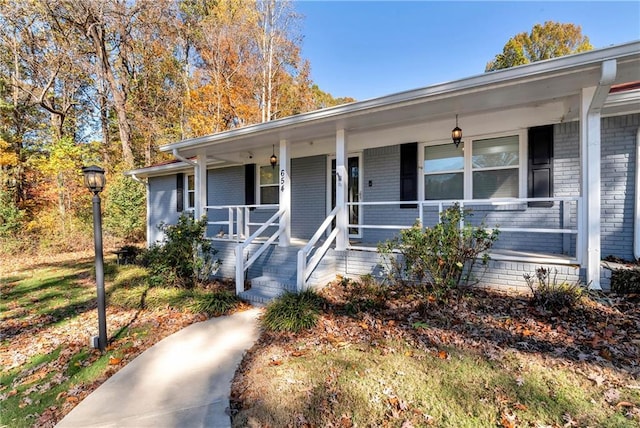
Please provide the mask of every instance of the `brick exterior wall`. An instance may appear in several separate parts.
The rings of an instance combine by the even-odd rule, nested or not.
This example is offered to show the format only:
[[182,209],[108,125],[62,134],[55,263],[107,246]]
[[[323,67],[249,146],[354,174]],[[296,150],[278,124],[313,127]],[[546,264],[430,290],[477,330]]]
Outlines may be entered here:
[[635,187],[636,134],[640,123],[640,114],[605,118],[601,122],[601,150],[602,154],[601,175],[602,179],[601,186],[601,252],[602,258],[610,255],[630,260],[634,258],[633,252],[634,230],[634,198],[638,198]]
[[327,186],[326,182],[327,172],[327,156],[311,156],[313,157],[297,158],[291,160],[291,192],[292,204],[291,225],[292,237],[307,239],[311,238],[326,217],[326,198]]

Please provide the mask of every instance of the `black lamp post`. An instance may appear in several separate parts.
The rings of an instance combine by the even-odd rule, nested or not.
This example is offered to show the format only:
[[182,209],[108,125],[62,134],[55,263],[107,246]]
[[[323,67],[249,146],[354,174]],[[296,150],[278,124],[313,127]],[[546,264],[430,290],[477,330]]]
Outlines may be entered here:
[[[98,329],[99,333],[97,347],[101,352],[105,352],[107,341],[106,312],[106,304],[104,282],[104,267],[103,254],[102,231],[101,206],[101,202],[99,194],[103,189],[106,181],[103,168],[94,165],[82,168],[85,186],[94,194],[92,199],[93,211],[94,241],[95,253],[95,268],[97,291]],[[96,347],[95,341],[93,344]]]

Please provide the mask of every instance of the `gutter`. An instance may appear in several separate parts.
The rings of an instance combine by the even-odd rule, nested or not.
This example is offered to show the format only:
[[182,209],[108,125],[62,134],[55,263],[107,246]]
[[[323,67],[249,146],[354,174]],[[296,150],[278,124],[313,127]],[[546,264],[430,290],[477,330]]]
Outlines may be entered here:
[[640,190],[640,128],[638,128],[636,135],[636,142],[635,187],[635,199],[634,208],[635,212],[634,225],[634,257],[636,260],[640,259],[640,198],[638,193]]
[[554,58],[504,70],[499,70],[462,79],[366,100],[314,111],[258,124],[251,125],[227,131],[184,140],[159,147],[160,152],[167,152],[178,149],[187,148],[192,149],[257,134],[263,132],[272,132],[290,127],[325,121],[335,121],[370,112],[389,109],[442,97],[462,95],[466,92],[483,90],[493,85],[504,86],[517,84],[524,79],[538,79],[550,74],[564,74],[580,67],[594,68],[599,67],[601,63],[636,55],[640,50],[640,41],[635,41],[620,45],[558,58]]

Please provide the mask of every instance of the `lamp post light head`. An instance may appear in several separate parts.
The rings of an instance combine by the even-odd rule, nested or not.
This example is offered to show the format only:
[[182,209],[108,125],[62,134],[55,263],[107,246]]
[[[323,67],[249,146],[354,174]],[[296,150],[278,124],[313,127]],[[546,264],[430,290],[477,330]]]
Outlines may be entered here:
[[92,165],[87,167],[83,167],[82,171],[84,175],[84,183],[87,188],[95,195],[96,195],[102,191],[105,185],[106,181],[104,171],[105,170],[95,165]]

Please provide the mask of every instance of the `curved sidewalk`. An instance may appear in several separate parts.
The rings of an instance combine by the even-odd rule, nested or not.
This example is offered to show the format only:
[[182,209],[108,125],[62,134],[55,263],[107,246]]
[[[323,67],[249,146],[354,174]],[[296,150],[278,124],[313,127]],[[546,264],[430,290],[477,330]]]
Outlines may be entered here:
[[254,344],[259,334],[258,322],[259,308],[194,324],[164,339],[137,357],[88,396],[56,426],[61,428],[82,427],[230,427],[230,418],[226,411],[229,406],[230,386],[236,370],[246,350]]

